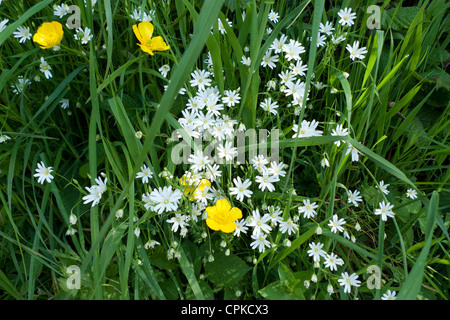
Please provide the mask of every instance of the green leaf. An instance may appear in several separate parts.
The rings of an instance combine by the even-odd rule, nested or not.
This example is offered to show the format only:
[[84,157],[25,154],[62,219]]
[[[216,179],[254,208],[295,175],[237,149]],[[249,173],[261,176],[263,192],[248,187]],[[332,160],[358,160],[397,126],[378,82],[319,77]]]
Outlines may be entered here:
[[271,300],[305,300],[303,293],[302,287],[303,283],[300,283],[293,288],[292,290],[285,286],[282,281],[277,281],[270,284],[257,292],[266,299]]
[[396,213],[400,219],[404,222],[408,222],[411,217],[418,213],[422,208],[422,202],[418,200],[414,201],[406,200],[408,199],[403,199],[401,203],[404,206],[401,206],[396,209]]
[[205,268],[205,275],[214,285],[219,286],[228,286],[236,283],[244,277],[247,272],[251,269],[243,260],[234,255],[227,256],[223,253],[219,253],[214,255],[214,261],[207,264]]
[[391,28],[395,30],[408,29],[414,19],[418,13],[420,9],[414,6],[412,7],[404,7],[394,8],[386,10],[382,16],[381,24],[383,28],[387,28],[390,25]]

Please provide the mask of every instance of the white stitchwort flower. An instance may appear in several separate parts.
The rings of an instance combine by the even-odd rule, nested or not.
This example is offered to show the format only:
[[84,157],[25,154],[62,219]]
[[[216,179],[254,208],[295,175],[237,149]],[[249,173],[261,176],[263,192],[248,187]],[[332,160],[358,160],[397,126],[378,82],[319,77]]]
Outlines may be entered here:
[[328,35],[326,36],[330,36],[335,29],[332,24],[328,21],[325,24],[321,23],[320,24],[319,32]]
[[326,42],[326,37],[325,35],[321,35],[319,34],[317,38],[317,47],[321,47],[325,46]]
[[[220,18],[218,18],[218,29],[221,34],[226,34],[226,30]],[[226,17],[226,22],[229,26],[231,29],[232,25],[232,22],[227,18]]]
[[382,295],[381,300],[396,300],[396,291],[387,290],[387,292],[383,294],[383,297]]
[[346,272],[345,272],[341,274],[341,278],[339,279],[338,280],[339,284],[344,287],[344,293],[349,293],[351,292],[351,288],[352,286],[359,287],[361,282],[362,281],[357,280],[358,278],[358,276],[354,273],[350,275]]
[[178,232],[178,228],[184,228],[187,224],[188,217],[182,214],[178,213],[176,213],[175,216],[165,221],[172,224],[172,228],[170,229],[174,232]]
[[266,170],[266,166],[269,162],[269,160],[263,155],[257,155],[259,156],[255,156],[251,161],[252,164],[254,168],[260,172],[264,172]]
[[272,10],[269,13],[268,18],[271,22],[276,23],[278,22],[279,17],[280,17],[278,13]]
[[298,229],[298,225],[297,224],[293,222],[291,218],[290,218],[286,221],[284,221],[280,222],[280,228],[279,226],[280,231],[284,234],[284,233],[288,232],[288,235],[294,234]]
[[193,172],[197,172],[205,170],[206,166],[211,163],[211,161],[208,156],[204,155],[202,150],[197,150],[196,155],[192,155],[192,153],[188,159],[189,163],[192,163],[191,168],[195,171]]
[[250,222],[248,222],[246,226],[253,227],[253,235],[259,235],[262,233],[269,233],[272,229],[267,223],[269,222],[271,218],[269,214],[265,214],[261,217],[260,213],[258,209],[254,209],[256,210],[252,211],[252,216],[250,216]]
[[144,21],[151,22],[152,20],[152,15],[156,14],[155,13],[154,9],[150,11],[150,14],[148,14],[141,9],[141,10],[134,9],[130,17],[136,21]]
[[333,253],[329,254],[328,253],[325,257],[325,262],[324,260],[325,267],[329,268],[332,271],[336,271],[337,269],[337,265],[342,266],[344,263],[344,261],[336,255]]
[[258,248],[258,250],[261,254],[262,253],[265,251],[266,247],[270,248],[271,246],[270,242],[266,239],[267,237],[267,235],[262,233],[258,234],[253,234],[251,237],[254,241],[250,243],[251,248],[254,249]]
[[240,220],[235,221],[236,225],[236,228],[232,236],[239,237],[241,232],[245,234],[247,233],[248,228],[245,220],[244,219],[240,219]]
[[69,227],[67,231],[66,230],[66,235],[74,236],[73,235],[78,231],[70,226]]
[[271,50],[268,50],[263,57],[261,64],[262,67],[267,67],[267,65],[270,69],[274,69],[276,66],[276,64],[279,60],[279,58],[277,54],[276,54],[272,56],[271,54]]
[[379,183],[379,187],[377,184],[376,187],[377,188],[379,188],[383,193],[387,195],[388,193],[389,195],[389,190],[387,190],[387,188],[389,185],[390,184],[385,184],[383,180],[382,179]]
[[308,66],[305,64],[300,60],[295,63],[297,64],[290,64],[290,67],[289,67],[291,71],[293,76],[305,76],[308,69]]
[[406,196],[412,199],[416,199],[417,197],[417,192],[413,189],[408,189],[406,192]]
[[309,245],[310,249],[307,251],[308,255],[313,257],[313,261],[316,262],[316,261],[320,261],[320,257],[326,257],[327,255],[327,253],[322,249],[324,245],[324,244],[319,242],[316,244],[315,242],[311,242]]
[[[336,128],[332,130],[331,136],[348,136],[349,134],[348,130],[347,128],[343,128],[343,126],[342,124],[338,124]],[[339,147],[341,143],[345,143],[345,141],[339,140],[337,141],[335,141],[334,144],[338,146],[336,147]]]
[[270,166],[271,167],[267,168],[268,175],[269,174],[276,177],[283,177],[286,175],[286,171],[283,170],[287,165],[282,162],[277,163],[276,161],[272,161],[270,164]]
[[241,63],[247,66],[250,66],[251,64],[251,58],[249,57],[242,56]]
[[334,33],[331,38],[332,43],[336,45],[337,44],[346,40],[346,34],[345,34],[335,37]]
[[14,38],[18,38],[19,39],[19,43],[23,43],[31,39],[32,35],[32,34],[29,27],[19,26],[17,30],[13,32]]
[[277,224],[282,222],[283,220],[281,216],[283,212],[282,211],[279,206],[270,206],[266,209],[268,209],[268,214],[270,215],[270,219],[271,223],[275,226],[277,226]]
[[350,8],[343,8],[345,9],[341,9],[338,13],[338,15],[341,19],[340,18],[339,23],[343,26],[352,26],[356,17],[356,13],[352,12],[352,9]]
[[56,5],[53,7],[54,13],[54,15],[59,16],[57,17],[62,18],[69,13],[70,13],[70,9],[68,5],[66,4],[59,4],[61,5]]
[[84,28],[86,29],[78,28],[75,33],[74,38],[77,40],[81,41],[81,44],[87,44],[93,37],[92,33],[91,35],[91,30],[87,27]]
[[256,176],[255,180],[258,184],[259,182],[259,188],[262,192],[263,191],[267,188],[269,192],[273,192],[275,190],[275,186],[272,184],[279,181],[279,177],[277,176],[269,176],[269,173],[266,171],[262,173],[262,176]]
[[233,181],[236,187],[229,187],[230,195],[236,195],[236,199],[239,201],[243,201],[244,197],[246,197],[250,198],[253,193],[251,190],[248,190],[252,182],[248,179],[242,182],[241,178],[239,177],[233,179]]
[[88,195],[87,195],[82,198],[85,201],[82,203],[86,204],[92,202],[91,206],[93,207],[99,203],[102,197],[103,191],[104,191],[101,186],[96,185],[94,185],[90,187],[86,187],[86,190],[89,192]]
[[225,90],[224,92],[224,96],[221,101],[229,107],[232,107],[239,103],[240,99],[240,94],[239,96],[238,90]]
[[393,218],[395,215],[395,214],[392,210],[392,209],[394,206],[395,205],[391,205],[388,201],[386,204],[383,200],[380,204],[379,202],[379,208],[374,211],[375,215],[381,215],[383,221],[387,221],[388,216],[389,217]]
[[223,145],[219,145],[217,148],[218,156],[228,162],[232,161],[237,154],[237,148],[233,146],[232,142],[228,141]]
[[48,183],[50,183],[54,177],[51,173],[53,171],[52,167],[46,167],[43,161],[39,162],[41,163],[37,163],[37,167],[35,170],[36,173],[33,176],[38,178],[38,183],[42,184],[46,181]]
[[347,48],[346,46],[347,52],[348,50],[350,54],[350,58],[353,62],[356,59],[364,59],[365,55],[368,51],[367,52],[366,47],[363,47],[359,48],[359,41],[356,41],[352,44],[354,45],[347,44]]
[[276,54],[280,53],[283,49],[283,45],[286,43],[287,39],[288,39],[286,35],[282,34],[280,37],[280,38],[274,40],[274,41],[271,45],[269,49],[274,51]]
[[300,54],[306,52],[305,48],[303,47],[301,43],[293,39],[291,39],[289,43],[283,45],[283,52],[285,53],[285,57],[288,61],[292,60],[292,59],[297,61],[301,59]]
[[44,73],[45,77],[48,79],[52,77],[51,69],[52,71],[52,69],[50,65],[45,61],[44,57],[41,57],[40,59],[40,63],[39,67],[41,72]]
[[169,65],[167,64],[166,64],[162,66],[158,69],[162,76],[166,78],[171,69]]
[[149,242],[148,240],[144,246],[144,247],[147,251],[150,247],[152,249],[156,246],[161,244],[158,241],[154,240],[149,240]]
[[303,206],[300,206],[298,209],[299,214],[304,213],[304,218],[308,218],[307,219],[314,217],[318,213],[314,210],[319,206],[316,203],[316,202],[311,203],[309,199],[305,199],[304,201],[303,199]]
[[352,163],[353,162],[355,162],[359,161],[359,156],[361,153],[358,149],[349,143],[347,143],[348,147],[346,153],[346,155],[351,154]]
[[357,207],[358,207],[358,202],[362,202],[362,197],[360,196],[360,192],[357,190],[354,191],[348,190],[348,201]]
[[272,101],[271,97],[269,97],[265,99],[263,100],[265,101],[261,102],[260,106],[262,109],[275,115],[277,114],[278,103],[276,101]]
[[303,120],[299,129],[297,124],[293,125],[292,129],[295,133],[293,137],[296,138],[308,137],[317,136],[322,136],[323,132],[324,131],[318,130],[316,130],[317,127],[319,123],[315,120],[312,120],[311,122],[304,120]]
[[152,172],[144,163],[141,167],[141,171],[137,173],[136,178],[142,178],[142,182],[144,183],[148,183],[151,178],[153,177],[153,173]]
[[31,83],[31,80],[27,79],[26,80],[23,76],[19,76],[16,82],[10,85],[13,90],[13,93],[17,94],[22,93],[27,85]]
[[70,103],[69,99],[67,99],[63,98],[62,100],[61,98],[60,104],[61,102],[61,107],[62,109],[66,109],[68,108]]
[[336,233],[339,231],[339,232],[343,232],[345,228],[341,227],[347,222],[343,219],[339,219],[337,215],[335,213],[330,221],[329,219],[329,224],[327,225],[331,227],[331,232]]
[[192,87],[198,87],[199,90],[204,90],[205,88],[210,86],[212,80],[208,78],[211,74],[207,71],[203,70],[196,70],[192,73],[191,74],[191,78],[190,83]]
[[0,134],[0,143],[4,143],[9,140],[11,140],[11,136],[10,138],[9,136],[4,134]]
[[212,165],[207,165],[207,168],[205,174],[205,178],[211,181],[212,182],[216,181],[222,175],[222,171],[220,170],[220,166],[216,164]]
[[168,212],[177,210],[179,201],[184,193],[177,189],[173,190],[171,186],[164,186],[163,188],[159,187],[160,188],[155,188],[145,200],[149,205],[151,202],[151,209],[156,212],[160,214],[164,212],[164,211]]
[[5,29],[7,24],[9,21],[9,19],[5,19],[1,21],[0,22],[0,32],[1,32]]

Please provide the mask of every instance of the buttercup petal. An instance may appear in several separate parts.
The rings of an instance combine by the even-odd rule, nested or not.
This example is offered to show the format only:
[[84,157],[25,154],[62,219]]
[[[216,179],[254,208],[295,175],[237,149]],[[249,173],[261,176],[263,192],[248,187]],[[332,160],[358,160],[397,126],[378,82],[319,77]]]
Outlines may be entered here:
[[149,22],[148,21],[144,21],[140,23],[139,22],[138,27],[139,31],[142,37],[145,41],[152,38],[153,33],[154,29],[153,25]]
[[207,226],[211,229],[215,231],[217,231],[221,229],[221,225],[217,223],[214,219],[210,218],[207,218],[206,221]]
[[229,233],[233,232],[236,228],[236,223],[232,222],[229,223],[224,225],[221,225],[221,226],[220,230],[225,233]]

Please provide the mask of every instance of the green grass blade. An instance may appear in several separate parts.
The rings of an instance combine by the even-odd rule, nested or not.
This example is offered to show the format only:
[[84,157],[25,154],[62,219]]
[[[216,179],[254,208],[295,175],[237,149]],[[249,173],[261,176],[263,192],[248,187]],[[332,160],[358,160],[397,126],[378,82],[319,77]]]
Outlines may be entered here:
[[425,232],[425,244],[411,271],[401,287],[397,299],[400,300],[416,300],[421,288],[424,275],[424,272],[429,251],[432,243],[434,226],[438,213],[439,199],[439,195],[437,192],[433,192],[431,199],[428,204],[426,225]]

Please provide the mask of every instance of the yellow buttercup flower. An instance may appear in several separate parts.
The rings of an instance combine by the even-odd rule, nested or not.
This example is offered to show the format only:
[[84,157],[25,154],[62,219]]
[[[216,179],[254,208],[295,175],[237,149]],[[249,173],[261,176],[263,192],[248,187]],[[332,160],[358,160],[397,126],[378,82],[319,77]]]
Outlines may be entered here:
[[154,29],[153,25],[147,21],[143,21],[137,25],[133,25],[133,31],[140,43],[139,45],[143,51],[149,53],[150,55],[154,55],[153,51],[164,51],[170,49],[170,46],[166,44],[161,36],[152,37]]
[[209,228],[215,231],[219,230],[225,233],[231,233],[236,229],[236,225],[235,221],[242,218],[242,212],[239,208],[233,207],[233,209],[227,199],[219,199],[214,206],[210,206],[205,209],[208,215],[206,222]]
[[55,21],[50,22],[45,22],[40,26],[36,32],[33,37],[33,41],[40,45],[42,49],[49,49],[59,45],[63,37],[63,31],[61,23]]

